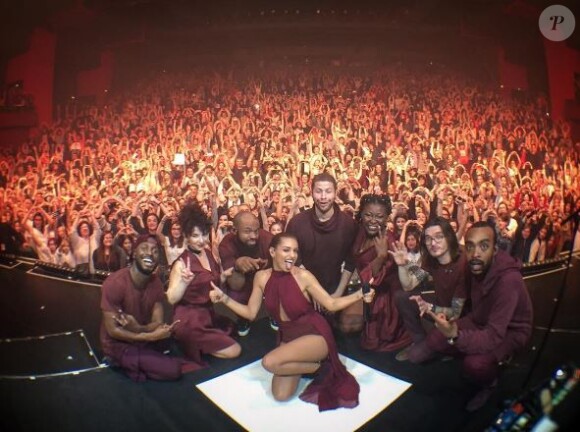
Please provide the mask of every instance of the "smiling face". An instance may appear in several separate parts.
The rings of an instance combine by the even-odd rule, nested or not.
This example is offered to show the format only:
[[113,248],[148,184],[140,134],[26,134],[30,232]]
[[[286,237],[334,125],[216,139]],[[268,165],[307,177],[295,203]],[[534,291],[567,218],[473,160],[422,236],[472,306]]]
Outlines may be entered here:
[[237,215],[235,222],[235,232],[240,242],[250,247],[254,247],[257,243],[259,236],[259,221],[252,213],[245,212]]
[[171,226],[170,233],[172,238],[174,239],[178,239],[181,237],[182,233],[181,227],[179,223],[173,223]]
[[113,244],[113,239],[114,241],[113,234],[110,232],[108,232],[103,235],[103,237],[102,242],[104,247],[111,247]]
[[122,243],[121,245],[123,249],[130,257],[131,253],[132,255],[133,243],[129,237],[126,237]]
[[369,203],[362,209],[361,214],[361,221],[366,232],[367,236],[372,237],[378,236],[383,229],[384,231],[386,224],[386,220],[388,216],[386,207],[378,203]]
[[80,236],[84,238],[88,238],[90,235],[90,227],[88,223],[86,222],[81,222],[80,226],[79,224],[80,229],[79,227]]
[[289,272],[295,263],[298,256],[298,243],[296,239],[292,237],[281,237],[275,247],[270,247],[269,251],[272,258],[273,265],[273,269],[279,271],[284,271]]
[[153,273],[157,267],[159,263],[159,248],[157,242],[152,238],[139,244],[135,250],[135,263],[137,268],[140,272],[144,274],[149,275]]
[[209,232],[205,233],[198,227],[194,227],[190,236],[187,237],[187,245],[195,252],[201,252],[209,243]]
[[150,232],[154,232],[157,230],[158,224],[158,217],[154,214],[149,214],[147,217],[146,222],[147,228]]

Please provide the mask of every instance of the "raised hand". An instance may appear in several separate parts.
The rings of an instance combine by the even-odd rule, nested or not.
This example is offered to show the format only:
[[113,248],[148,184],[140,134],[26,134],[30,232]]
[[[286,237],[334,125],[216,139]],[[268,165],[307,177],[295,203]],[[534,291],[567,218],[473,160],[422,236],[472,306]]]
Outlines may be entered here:
[[225,282],[228,277],[232,276],[232,275],[234,272],[234,268],[232,267],[226,270],[222,270],[222,271],[220,275],[220,280],[223,284]]
[[386,229],[380,229],[380,234],[373,239],[374,245],[376,251],[378,256],[384,258],[388,256],[389,252],[389,244],[388,237],[386,233]]
[[403,243],[399,241],[393,243],[392,250],[388,251],[394,259],[396,264],[400,266],[408,265],[407,249]]
[[188,284],[194,279],[195,275],[191,270],[190,267],[190,257],[188,256],[186,261],[182,258],[181,260],[183,264],[183,267],[181,271],[181,278],[184,283]]

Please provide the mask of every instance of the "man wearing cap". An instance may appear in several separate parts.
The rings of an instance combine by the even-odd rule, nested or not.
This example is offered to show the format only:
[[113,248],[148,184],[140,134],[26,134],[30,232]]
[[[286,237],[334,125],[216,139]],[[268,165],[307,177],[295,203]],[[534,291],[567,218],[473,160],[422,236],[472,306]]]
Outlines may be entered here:
[[141,235],[135,243],[134,261],[131,267],[122,269],[109,276],[102,285],[101,309],[103,313],[100,336],[105,355],[111,359],[112,363],[125,371],[134,381],[157,380],[175,380],[181,376],[184,360],[164,355],[162,351],[164,347],[161,342],[169,338],[177,321],[169,325],[164,323],[162,302],[164,297],[162,282],[154,272],[159,262],[159,246],[155,236]]

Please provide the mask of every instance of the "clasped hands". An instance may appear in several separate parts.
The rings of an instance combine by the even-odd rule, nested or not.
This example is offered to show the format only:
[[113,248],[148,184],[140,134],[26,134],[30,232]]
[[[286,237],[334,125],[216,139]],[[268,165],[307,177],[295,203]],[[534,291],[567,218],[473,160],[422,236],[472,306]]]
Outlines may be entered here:
[[[124,329],[133,333],[140,333],[142,330],[142,326],[138,322],[133,315],[125,313],[120,308],[117,315],[112,316],[117,324]],[[162,323],[152,331],[148,333],[148,338],[153,341],[165,339],[170,337],[175,327],[181,320],[177,320],[170,324]]]

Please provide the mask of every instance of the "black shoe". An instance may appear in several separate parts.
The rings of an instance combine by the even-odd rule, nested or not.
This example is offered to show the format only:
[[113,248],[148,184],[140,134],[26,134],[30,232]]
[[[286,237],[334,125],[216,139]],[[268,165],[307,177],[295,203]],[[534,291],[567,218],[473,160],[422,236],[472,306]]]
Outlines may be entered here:
[[237,332],[240,337],[243,337],[249,334],[250,330],[250,322],[247,320],[243,319],[239,319],[237,323]]
[[272,318],[269,318],[270,328],[271,326],[272,330],[277,331],[279,330],[279,326],[277,321]]

